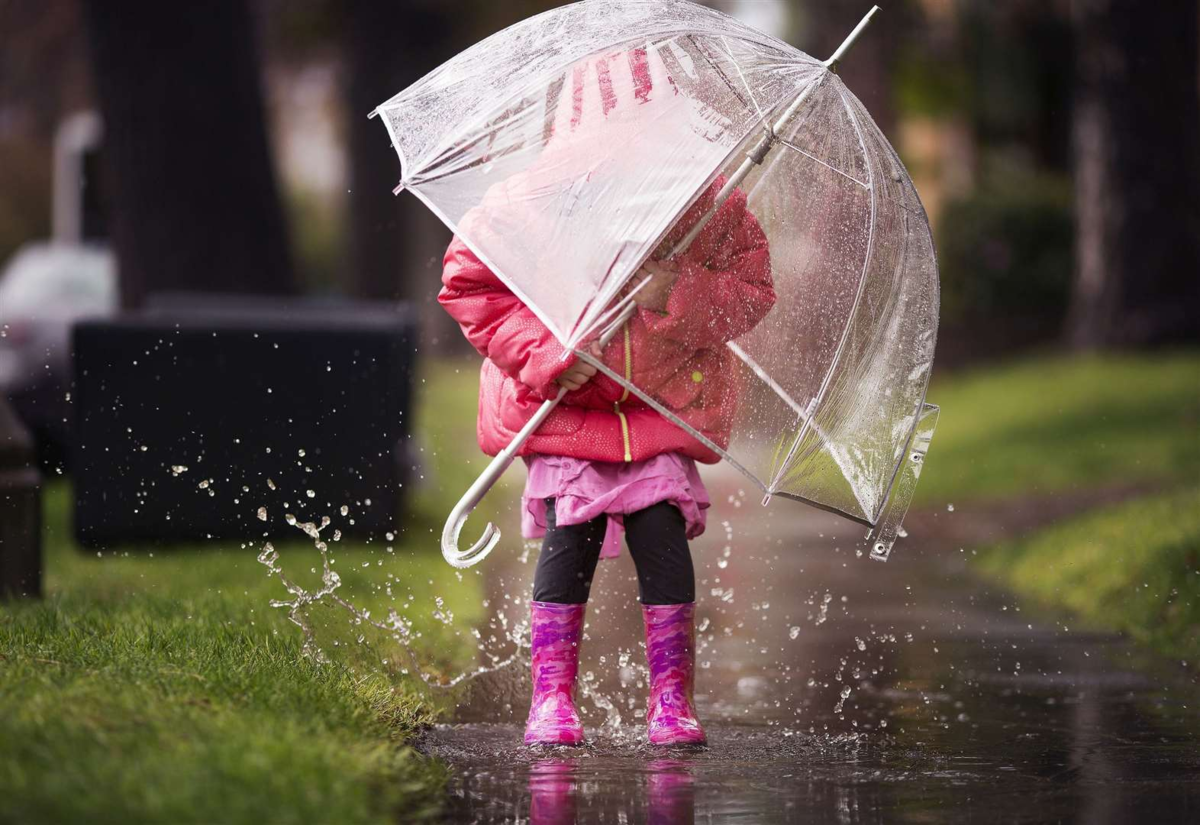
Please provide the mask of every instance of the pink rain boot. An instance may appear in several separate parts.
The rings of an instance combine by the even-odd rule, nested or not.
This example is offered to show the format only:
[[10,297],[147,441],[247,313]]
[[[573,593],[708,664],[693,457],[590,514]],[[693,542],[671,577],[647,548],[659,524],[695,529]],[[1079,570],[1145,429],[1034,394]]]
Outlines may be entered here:
[[650,693],[647,718],[649,739],[653,745],[705,744],[706,736],[696,717],[693,698],[695,653],[694,630],[694,603],[672,605],[643,605],[650,679]]
[[584,741],[583,728],[573,701],[573,693],[578,667],[579,646],[586,604],[560,604],[531,601],[531,644],[533,693],[524,741],[526,745],[545,744],[578,745]]

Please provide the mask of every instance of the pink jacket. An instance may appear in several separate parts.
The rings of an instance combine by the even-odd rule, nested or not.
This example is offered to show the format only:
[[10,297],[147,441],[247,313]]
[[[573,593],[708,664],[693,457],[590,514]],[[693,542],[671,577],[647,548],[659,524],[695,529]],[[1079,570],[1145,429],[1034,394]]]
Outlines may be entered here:
[[[775,304],[766,236],[746,205],[746,195],[737,190],[678,261],[681,267],[663,314],[642,308],[613,338],[603,353],[604,364],[677,414],[684,421],[722,448],[727,447],[739,393],[736,357],[723,345],[753,328]],[[481,371],[477,434],[481,450],[493,456],[506,446],[543,401],[557,394],[555,380],[574,360],[545,326],[456,236],[445,254],[440,302],[485,359]],[[570,392],[520,450],[520,454],[562,455],[597,461],[638,461],[675,450],[704,463],[716,463],[720,456],[600,372],[579,390]],[[712,204],[723,179],[716,180],[666,239],[671,243],[681,237]]]

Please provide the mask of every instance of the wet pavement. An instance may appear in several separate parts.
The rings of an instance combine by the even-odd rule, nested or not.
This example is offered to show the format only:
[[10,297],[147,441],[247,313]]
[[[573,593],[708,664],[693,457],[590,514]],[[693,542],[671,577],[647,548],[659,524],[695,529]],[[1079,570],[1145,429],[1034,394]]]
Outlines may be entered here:
[[[697,702],[711,739],[706,749],[660,750],[643,744],[639,717],[644,701],[640,615],[629,556],[603,564],[593,591],[581,670],[604,709],[582,701],[590,742],[584,749],[530,749],[519,744],[527,687],[476,690],[461,706],[455,722],[431,730],[421,747],[451,764],[451,822],[792,822],[1049,823],[1200,822],[1200,688],[1194,663],[1158,659],[1113,636],[1079,630],[1060,617],[1031,614],[1010,597],[967,575],[965,560],[972,548],[958,541],[987,519],[964,511],[919,519],[886,565],[855,555],[859,529],[802,506],[761,508],[734,493],[737,509],[723,494],[706,535],[695,543],[701,625]],[[525,592],[533,562],[498,552],[488,573],[496,599]]]

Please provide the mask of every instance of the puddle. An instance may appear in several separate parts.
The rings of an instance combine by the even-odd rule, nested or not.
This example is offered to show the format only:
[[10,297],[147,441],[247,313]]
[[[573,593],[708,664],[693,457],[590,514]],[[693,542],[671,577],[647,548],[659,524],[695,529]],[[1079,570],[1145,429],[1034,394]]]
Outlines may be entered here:
[[[589,745],[571,749],[529,749],[520,744],[527,686],[501,708],[480,700],[463,704],[456,722],[431,730],[420,747],[452,765],[450,822],[565,822],[1067,822],[1190,821],[1200,809],[1200,694],[1191,668],[1145,657],[1116,637],[1073,630],[1031,617],[966,578],[958,552],[923,551],[917,536],[908,540],[886,566],[854,556],[854,534],[830,519],[806,514],[762,516],[753,534],[726,535],[718,523],[694,545],[701,593],[697,620],[703,628],[696,699],[710,736],[709,748],[664,751],[644,745],[640,717],[646,691],[620,662],[642,656],[640,616],[629,558],[604,563],[593,591],[580,671],[591,674],[589,689],[610,698],[623,723],[617,730],[603,724],[608,713],[582,702]],[[528,574],[515,557],[496,556],[494,578],[510,591]]]
[[[698,581],[697,705],[711,737],[708,748],[660,750],[644,744],[645,666],[635,573],[629,555],[600,564],[589,605],[580,666],[580,707],[590,744],[577,749],[529,749],[520,743],[528,703],[527,602],[536,553],[503,546],[470,575],[481,575],[484,617],[468,623],[438,602],[449,639],[472,645],[475,664],[461,671],[420,661],[410,650],[404,609],[374,615],[339,590],[338,576],[321,551],[331,526],[297,523],[317,546],[319,588],[294,590],[277,604],[302,621],[314,604],[326,605],[359,645],[370,628],[384,667],[452,689],[450,721],[424,735],[419,748],[447,762],[452,769],[448,821],[465,822],[1060,822],[1192,821],[1200,807],[1200,692],[1191,666],[1148,658],[1116,637],[1073,629],[1022,613],[1019,606],[967,579],[962,554],[914,535],[885,566],[859,556],[857,529],[805,508],[742,509],[732,524],[713,518],[708,533],[693,545]],[[395,578],[373,588],[404,608],[408,601],[391,599]]]

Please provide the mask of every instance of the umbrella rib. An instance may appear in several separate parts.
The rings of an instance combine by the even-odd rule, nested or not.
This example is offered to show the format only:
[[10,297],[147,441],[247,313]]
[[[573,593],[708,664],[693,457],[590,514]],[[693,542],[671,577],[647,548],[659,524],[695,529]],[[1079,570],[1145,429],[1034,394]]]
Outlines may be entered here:
[[631,291],[598,317],[593,324],[579,335],[580,342],[591,336],[593,332],[603,325],[608,324],[596,335],[600,339],[604,339],[617,327],[625,322],[623,311],[634,299],[634,295],[644,287],[652,278],[648,276],[636,285]]
[[928,391],[927,385],[915,407],[913,423],[892,473],[889,478],[885,496],[871,522],[873,528],[877,526],[883,518],[891,501],[897,478],[907,458],[914,438],[921,423]]
[[777,496],[799,502],[826,512],[831,513],[868,528],[875,527],[872,523],[863,517],[848,512],[834,505],[831,505],[787,491],[778,490],[773,493],[769,494],[768,498]]
[[747,353],[735,342],[731,341],[726,343],[727,347],[738,357],[765,383],[790,407],[794,410],[799,418],[804,420],[810,417],[810,412],[803,407],[788,393]]
[[653,409],[677,425],[691,436],[716,453],[749,479],[760,489],[767,491],[761,480],[717,444],[687,423],[664,405],[611,369],[591,353],[575,349],[574,355],[590,364],[628,390],[647,404]]
[[[569,348],[573,348],[586,336],[587,332],[593,329],[600,323],[597,319],[606,317],[612,308],[604,309],[608,302],[628,279],[610,290],[606,290],[605,285],[610,280],[613,270],[617,268],[621,255],[612,260],[591,297],[586,304],[582,315],[575,323],[571,330],[565,345]],[[627,242],[622,248],[622,254],[629,245]],[[601,295],[605,299],[600,302]]]
[[814,155],[796,146],[787,140],[782,138],[778,138],[781,144],[790,149],[842,176],[850,180],[864,189],[870,188],[870,184],[864,182],[822,160]]
[[[472,139],[463,141],[447,148],[438,155],[427,162],[422,167],[421,182],[431,182],[447,176],[467,171],[475,167],[484,165],[506,156],[520,151],[524,147],[513,145],[495,152],[490,151],[495,142],[496,135],[502,127],[505,118],[512,118],[521,114],[522,110],[539,105],[535,102],[527,103],[528,98],[523,98],[520,103],[507,108],[486,124],[484,128],[495,126],[489,130],[482,132]],[[489,153],[481,154],[468,162],[460,165],[452,165],[453,162],[467,154],[468,150],[485,141],[489,142]],[[428,174],[433,169],[435,174]]]
[[[757,488],[772,496],[760,479],[723,449],[683,420],[671,410],[632,383],[627,383],[623,376],[619,375],[590,353],[575,350],[576,356],[592,365],[646,403],[652,408],[717,454],[753,483]],[[778,495],[813,506],[819,509],[839,515],[867,527],[874,526],[862,517],[833,506],[797,494],[779,491]]]
[[829,368],[814,399],[813,416],[806,420],[770,485],[768,495],[773,494],[776,486],[788,470],[800,444],[810,428],[817,410],[824,399],[841,359],[864,291],[871,259],[874,251],[877,199],[874,183],[874,173],[858,119],[848,102],[842,88],[837,88],[839,96],[855,130],[869,178],[867,189],[871,193],[867,248],[854,300],[847,317],[847,322]]
[[[920,425],[928,393],[928,383],[921,394],[913,413],[913,423],[908,435],[896,461],[887,485],[885,495],[875,515],[875,524],[882,520],[891,501],[896,480],[908,456],[913,440]],[[901,261],[897,266],[897,271],[902,266],[902,262],[908,251],[908,209],[904,210],[904,218],[906,229],[904,236],[904,245]]]
[[[401,184],[405,183],[404,179],[408,171],[408,163],[400,142],[391,122],[385,113],[380,118],[389,136],[393,148],[396,152],[401,166]],[[381,112],[378,108],[371,113],[369,117],[373,117]],[[399,194],[394,189],[393,194]]]
[[722,34],[721,41],[725,48],[722,50],[725,56],[736,69],[743,86],[750,98],[761,121],[766,118],[757,99],[749,85],[740,66],[731,53],[727,39]]
[[[889,478],[882,501],[871,515],[871,525],[878,523],[887,506],[895,480],[903,464],[904,458],[908,451],[908,446],[920,420],[920,411],[924,401],[925,394],[923,391],[921,399],[914,413],[914,423],[907,436]],[[906,230],[902,233],[902,246],[893,271],[893,280],[903,275],[903,267],[908,251],[908,214],[902,210],[901,215]],[[878,311],[880,316],[891,316],[891,308],[895,305],[896,291],[891,291],[885,306]],[[871,339],[874,345],[884,333],[882,326]]]
[[565,340],[558,327],[537,305],[531,302],[526,294],[518,285],[505,275],[502,269],[495,265],[487,255],[467,236],[460,231],[456,223],[451,219],[428,197],[415,185],[411,185],[407,188],[438,217],[480,260],[489,269],[510,289],[522,303],[533,312],[561,343]]
[[[815,399],[810,405],[808,409],[802,407],[747,353],[733,341],[729,341],[725,345],[738,357],[791,408],[806,425],[812,417],[812,413],[815,409]],[[819,424],[813,421],[812,426],[822,441],[832,449],[833,441],[824,433]]]
[[[728,75],[716,62],[700,42],[697,41],[695,35],[688,35],[687,39],[691,41],[697,53],[701,55],[712,69],[716,72],[730,92],[737,98],[739,102],[748,111],[750,107]],[[727,53],[722,52],[732,63],[732,59]]]

